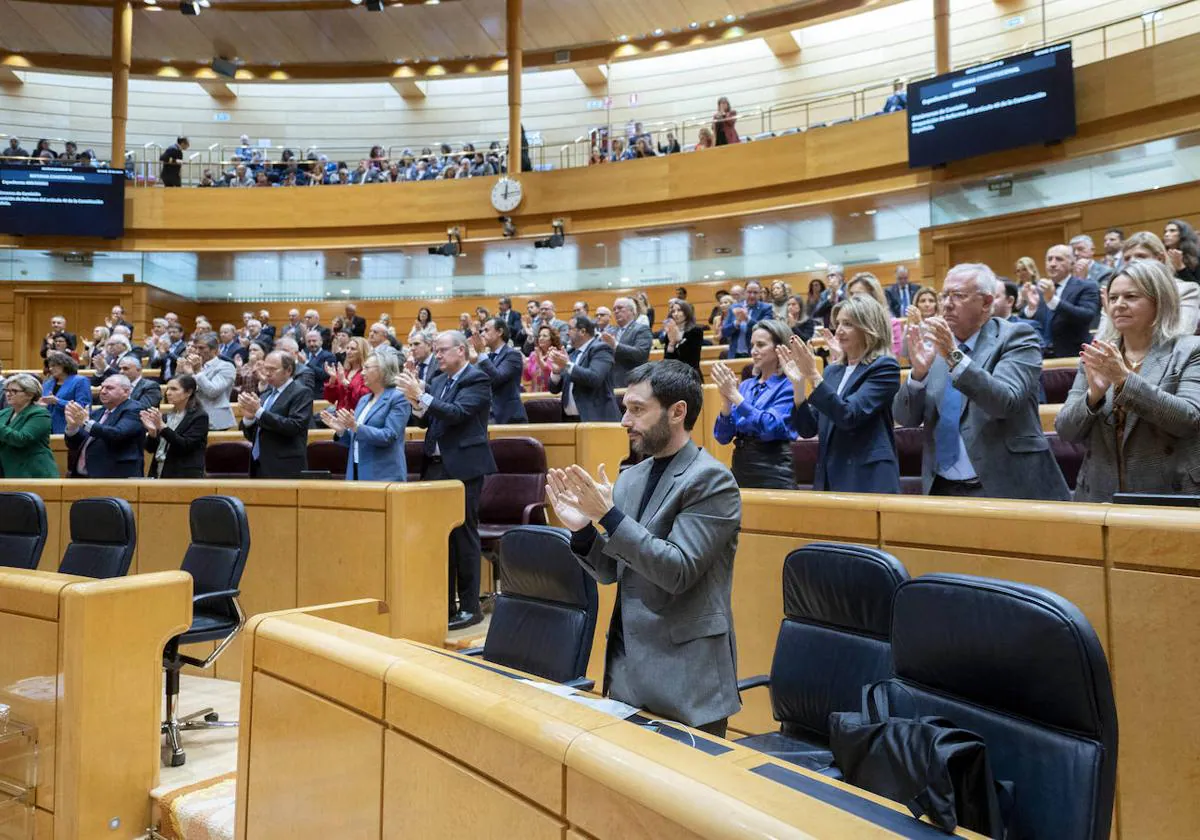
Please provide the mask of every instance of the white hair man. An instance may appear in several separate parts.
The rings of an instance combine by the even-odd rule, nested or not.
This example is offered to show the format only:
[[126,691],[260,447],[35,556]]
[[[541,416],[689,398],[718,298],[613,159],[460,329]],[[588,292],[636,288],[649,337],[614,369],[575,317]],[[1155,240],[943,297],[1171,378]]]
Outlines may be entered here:
[[1085,234],[1081,234],[1072,238],[1069,243],[1076,260],[1087,260],[1089,264],[1087,279],[1097,283],[1101,287],[1106,287],[1109,280],[1114,275],[1114,270],[1103,262],[1099,262],[1094,259],[1095,251],[1095,245],[1091,237]]
[[653,341],[650,328],[637,321],[637,306],[631,298],[622,297],[615,300],[612,309],[613,322],[602,331],[596,323],[596,332],[601,341],[613,349],[612,386],[616,388],[624,387],[632,370],[648,361]]
[[66,419],[65,437],[69,448],[78,452],[74,474],[81,477],[98,478],[142,478],[145,457],[143,446],[145,431],[140,419],[141,406],[129,398],[132,387],[125,375],[115,374],[106,378],[99,387],[99,400],[102,405],[89,415],[89,410],[72,401],[65,403],[64,408]]
[[992,314],[998,279],[985,264],[959,264],[950,270],[943,285],[940,314],[908,328],[907,339],[912,367],[908,381],[903,383],[892,404],[897,423],[906,426],[924,426],[922,477],[924,493],[935,495],[1022,499],[1069,500],[1069,490],[1042,431],[1038,408],[1041,354],[1039,337],[1030,325],[1002,320]]
[[1093,280],[1074,277],[1072,272],[1076,259],[1074,247],[1060,244],[1048,249],[1045,260],[1045,277],[1038,281],[1038,291],[1041,298],[1036,307],[1026,304],[1024,316],[1041,324],[1047,355],[1057,357],[1078,357],[1082,345],[1090,340],[1091,324],[1099,317],[1100,299],[1099,285]]

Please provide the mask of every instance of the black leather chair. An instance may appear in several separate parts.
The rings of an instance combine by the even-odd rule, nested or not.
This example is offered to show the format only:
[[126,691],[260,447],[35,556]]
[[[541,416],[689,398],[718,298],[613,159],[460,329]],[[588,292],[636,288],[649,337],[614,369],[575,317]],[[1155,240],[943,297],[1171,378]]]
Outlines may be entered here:
[[0,493],[0,566],[29,570],[36,569],[40,561],[48,534],[47,515],[43,500],[35,493],[19,491]]
[[499,560],[504,580],[504,591],[497,596],[484,647],[463,651],[469,655],[481,655],[486,660],[578,688],[591,689],[594,683],[584,677],[591,651],[598,610],[596,581],[585,573],[570,549],[570,532],[560,528],[531,525],[513,528],[500,538]]
[[1095,631],[1076,606],[1053,592],[1034,586],[966,575],[931,574],[901,584],[895,596],[892,623],[892,654],[895,677],[889,681],[889,703],[896,713],[941,716],[984,737],[994,777],[1014,785],[1013,837],[1070,840],[1107,840],[1110,832],[1118,751],[1117,717],[1108,666]]
[[857,710],[861,707],[862,687],[891,676],[890,633],[893,597],[899,585],[910,578],[904,566],[891,555],[874,548],[836,543],[812,543],[788,554],[783,566],[783,598],[785,615],[779,631],[770,674],[739,681],[741,691],[766,684],[770,689],[773,717],[782,724],[779,731],[742,738],[742,745],[812,769],[825,770],[830,764],[828,719],[831,712]]
[[[220,721],[211,708],[178,718],[179,673],[185,664],[207,670],[240,633],[246,618],[238,601],[240,582],[250,547],[250,533],[246,513],[241,499],[225,496],[203,496],[192,501],[189,512],[191,540],[181,567],[193,577],[193,620],[188,630],[168,642],[164,651],[164,666],[166,673],[166,718],[161,729],[167,737],[163,747],[163,761],[173,767],[184,764],[186,757],[180,741],[180,731],[237,726],[236,722]],[[180,645],[218,641],[214,650],[203,660],[181,654]]]
[[127,501],[117,498],[87,498],[74,501],[69,512],[71,541],[66,548],[58,570],[61,573],[102,579],[126,576],[130,566],[136,545],[136,526],[132,508]]

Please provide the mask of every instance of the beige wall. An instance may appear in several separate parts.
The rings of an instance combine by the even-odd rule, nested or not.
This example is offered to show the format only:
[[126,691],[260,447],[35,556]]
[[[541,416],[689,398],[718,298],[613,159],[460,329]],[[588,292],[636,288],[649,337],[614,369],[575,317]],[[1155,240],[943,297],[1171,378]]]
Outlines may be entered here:
[[[695,140],[697,122],[711,114],[718,96],[727,95],[742,115],[739,127],[743,135],[853,114],[849,97],[812,111],[777,109],[767,118],[758,107],[928,72],[932,64],[932,29],[929,0],[908,0],[888,7],[794,31],[802,49],[798,56],[776,58],[762,39],[613,64],[609,84],[614,126],[633,120],[664,124],[691,119],[684,140]],[[503,137],[506,123],[505,80],[497,76],[428,81],[425,100],[405,101],[388,84],[232,84],[237,100],[216,101],[194,83],[147,80],[131,81],[128,135],[130,149],[152,142],[165,144],[181,133],[193,138],[193,152],[216,142],[235,144],[241,133],[300,149],[316,144],[338,159],[365,155],[371,144],[421,147],[444,141],[486,141]],[[0,132],[28,138],[69,136],[106,156],[109,143],[110,90],[107,78],[19,72],[25,84],[0,87]],[[952,0],[952,57],[956,63],[1019,48],[1042,37],[1041,0]],[[547,145],[556,147],[609,120],[607,112],[586,107],[606,94],[604,86],[588,89],[572,70],[554,70],[524,74],[524,121],[529,131],[540,131]],[[1045,33],[1051,38],[1142,12],[1143,0],[1046,0]],[[1180,37],[1199,29],[1200,3],[1166,12],[1157,39]],[[1109,30],[1108,55],[1141,47],[1143,26],[1138,21]],[[1100,34],[1077,42],[1078,61],[1093,61],[1103,57]],[[858,109],[879,109],[887,91],[880,87]],[[545,162],[561,164],[556,150]],[[630,107],[630,94],[637,94],[637,107]]]

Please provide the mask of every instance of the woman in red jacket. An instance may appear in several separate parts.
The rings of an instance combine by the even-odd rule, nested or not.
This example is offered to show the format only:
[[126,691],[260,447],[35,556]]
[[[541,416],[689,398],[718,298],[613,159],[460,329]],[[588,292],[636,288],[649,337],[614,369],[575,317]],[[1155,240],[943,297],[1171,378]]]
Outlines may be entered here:
[[718,99],[717,110],[713,117],[713,132],[716,146],[740,143],[735,125],[737,114],[731,107],[727,97],[722,96]]
[[328,401],[337,409],[356,410],[358,401],[370,391],[363,379],[362,367],[371,348],[363,337],[352,337],[347,345],[345,363],[336,365],[326,364],[326,371],[329,375],[323,390],[324,399]]

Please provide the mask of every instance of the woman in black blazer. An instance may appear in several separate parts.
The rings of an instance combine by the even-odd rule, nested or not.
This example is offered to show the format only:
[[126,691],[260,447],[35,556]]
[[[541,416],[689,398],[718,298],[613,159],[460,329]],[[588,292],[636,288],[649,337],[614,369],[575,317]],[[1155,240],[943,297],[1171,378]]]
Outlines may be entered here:
[[664,358],[679,360],[699,371],[704,330],[695,322],[694,309],[687,301],[676,299],[670,305],[664,331],[665,343]]
[[173,408],[165,420],[156,406],[140,411],[141,421],[147,433],[145,445],[146,451],[154,453],[154,460],[148,474],[154,478],[205,478],[205,457],[209,424],[208,415],[196,398],[196,381],[191,375],[181,375],[169,381],[165,389],[165,399]]

